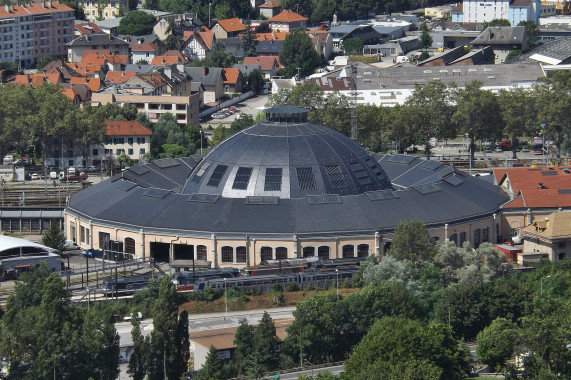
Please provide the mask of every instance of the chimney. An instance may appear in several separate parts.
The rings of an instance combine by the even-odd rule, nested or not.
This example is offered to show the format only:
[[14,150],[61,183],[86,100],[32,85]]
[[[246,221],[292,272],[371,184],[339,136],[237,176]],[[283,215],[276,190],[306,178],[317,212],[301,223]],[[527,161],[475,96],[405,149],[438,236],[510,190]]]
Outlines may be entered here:
[[52,8],[52,1],[50,0],[48,1],[47,2],[47,6],[48,8]]
[[7,4],[5,4],[5,10],[6,12],[10,12],[10,6]]
[[542,183],[539,183],[538,188],[539,189],[544,189],[544,187]]

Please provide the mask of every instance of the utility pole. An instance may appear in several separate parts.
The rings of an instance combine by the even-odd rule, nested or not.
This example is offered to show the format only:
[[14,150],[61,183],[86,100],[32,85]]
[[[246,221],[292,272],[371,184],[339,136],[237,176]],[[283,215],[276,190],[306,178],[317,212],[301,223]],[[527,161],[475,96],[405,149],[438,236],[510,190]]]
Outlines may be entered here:
[[351,98],[352,102],[351,109],[351,139],[357,143],[358,137],[357,114],[357,89],[356,85],[357,71],[357,63],[350,64],[351,70]]

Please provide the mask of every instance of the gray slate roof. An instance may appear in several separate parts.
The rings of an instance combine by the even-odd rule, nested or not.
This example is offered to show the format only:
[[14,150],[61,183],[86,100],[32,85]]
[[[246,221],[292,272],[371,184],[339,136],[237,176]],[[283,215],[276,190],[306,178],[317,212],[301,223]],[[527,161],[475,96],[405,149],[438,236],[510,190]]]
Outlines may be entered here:
[[518,45],[524,43],[525,33],[525,27],[520,26],[512,27],[503,26],[501,27],[488,27],[471,43],[474,45]]
[[[501,189],[442,164],[413,157],[370,154],[346,137],[312,122],[293,124],[263,122],[240,132],[226,140],[209,152],[199,164],[198,157],[159,160],[131,168],[104,182],[86,189],[71,196],[66,210],[67,214],[87,216],[94,222],[139,231],[142,227],[146,233],[174,233],[180,236],[209,237],[213,233],[220,237],[279,237],[344,236],[393,230],[401,220],[421,219],[430,227],[489,216],[509,199]],[[230,191],[239,167],[252,167],[252,176],[268,168],[283,168],[282,187],[290,187],[290,196],[250,198]],[[299,190],[297,167],[313,167],[313,177],[305,176],[305,180],[315,179],[316,190]],[[335,188],[326,167],[339,164],[342,172],[334,178],[347,181],[346,188]],[[369,178],[374,183],[367,185],[360,184],[358,178]],[[220,179],[220,186],[207,185],[213,178]],[[228,170],[222,171],[215,169],[221,164],[228,165]],[[206,162],[211,164],[204,170]]]
[[190,75],[193,81],[201,81],[204,86],[215,86],[217,82],[221,80],[222,76],[222,68],[210,67],[185,67],[186,73]]
[[538,62],[528,58],[532,55],[537,54],[560,60],[564,63],[571,63],[571,37],[562,37],[557,39],[543,43],[529,50],[524,54],[509,61],[510,64],[523,63]]
[[264,40],[259,42],[256,46],[256,53],[257,55],[266,54],[277,54],[282,50],[284,41],[278,40],[279,41],[268,40]]

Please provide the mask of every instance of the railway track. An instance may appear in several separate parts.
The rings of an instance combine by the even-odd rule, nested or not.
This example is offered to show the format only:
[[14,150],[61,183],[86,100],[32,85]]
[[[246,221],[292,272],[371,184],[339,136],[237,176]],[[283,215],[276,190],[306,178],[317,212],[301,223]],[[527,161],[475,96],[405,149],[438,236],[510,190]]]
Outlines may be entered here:
[[2,207],[42,206],[65,206],[66,198],[83,188],[81,184],[67,184],[63,186],[52,187],[54,185],[48,185],[47,188],[43,186],[11,186],[5,189],[1,189],[0,197]]

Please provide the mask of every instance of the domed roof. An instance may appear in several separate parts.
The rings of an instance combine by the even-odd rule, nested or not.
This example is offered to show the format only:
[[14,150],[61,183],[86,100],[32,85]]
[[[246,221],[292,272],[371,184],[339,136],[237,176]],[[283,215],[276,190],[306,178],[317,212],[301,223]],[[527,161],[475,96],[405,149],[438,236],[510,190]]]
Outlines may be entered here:
[[367,151],[346,136],[327,127],[307,120],[308,110],[290,105],[283,105],[267,109],[265,121],[243,130],[220,143],[211,151],[193,171],[183,189],[183,193],[189,193],[220,195],[229,198],[242,198],[254,196],[264,196],[286,198],[297,198],[313,195],[335,194],[342,195],[354,195],[369,191],[392,189],[391,184],[383,170]]

